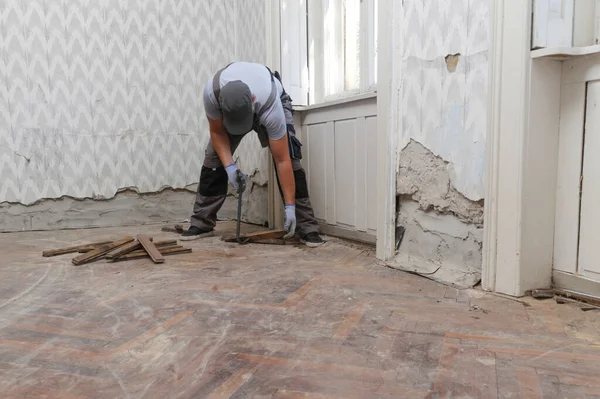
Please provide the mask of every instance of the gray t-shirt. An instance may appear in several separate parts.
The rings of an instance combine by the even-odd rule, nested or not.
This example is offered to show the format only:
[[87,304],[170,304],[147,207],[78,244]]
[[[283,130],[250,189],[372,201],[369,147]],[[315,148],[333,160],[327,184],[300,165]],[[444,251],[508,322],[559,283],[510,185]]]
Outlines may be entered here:
[[[271,76],[268,70],[263,64],[243,62],[235,62],[225,69],[222,73],[220,79],[220,84],[221,88],[230,81],[235,80],[239,80],[245,83],[249,86],[251,93],[255,96],[254,105],[255,114],[265,103],[271,94],[272,86]],[[272,106],[265,111],[260,119],[260,124],[265,126],[269,139],[274,140],[279,140],[284,136],[287,130],[286,125],[286,121],[282,104],[280,98],[283,92],[283,88],[278,79],[274,78],[277,90],[277,97]],[[205,85],[203,96],[205,113],[207,117],[213,120],[222,119],[222,112],[213,92],[213,76]]]

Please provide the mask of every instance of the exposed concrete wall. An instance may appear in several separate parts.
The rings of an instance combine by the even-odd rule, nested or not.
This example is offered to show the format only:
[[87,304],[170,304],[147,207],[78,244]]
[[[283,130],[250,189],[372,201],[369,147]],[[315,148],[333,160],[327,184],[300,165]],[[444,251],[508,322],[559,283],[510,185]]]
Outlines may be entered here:
[[[141,194],[133,190],[123,190],[110,200],[92,199],[75,199],[71,197],[41,200],[34,204],[27,206],[20,204],[0,203],[0,232],[36,231],[98,227],[109,227],[165,223],[180,223],[189,221],[197,187],[193,185],[180,190],[166,189],[159,192]],[[263,225],[267,222],[267,208],[263,205],[266,200],[268,192],[267,186],[250,182],[248,189],[244,194],[242,220],[249,223]],[[230,194],[218,215],[219,220],[237,219],[237,198]]]
[[401,96],[399,117],[394,119],[398,134],[397,225],[405,229],[403,239],[391,266],[413,271],[437,280],[461,286],[471,286],[479,282],[481,276],[483,208],[488,67],[489,29],[489,2],[477,0],[405,0],[402,4],[402,53],[395,55],[394,63],[402,69],[401,87],[393,88]]
[[415,141],[411,141],[400,155],[400,165],[397,181],[398,206],[397,225],[405,229],[399,249],[399,256],[391,263],[399,267],[424,274],[433,279],[463,287],[470,287],[479,282],[481,275],[483,224],[483,201],[473,201],[460,194],[451,184],[448,163]]

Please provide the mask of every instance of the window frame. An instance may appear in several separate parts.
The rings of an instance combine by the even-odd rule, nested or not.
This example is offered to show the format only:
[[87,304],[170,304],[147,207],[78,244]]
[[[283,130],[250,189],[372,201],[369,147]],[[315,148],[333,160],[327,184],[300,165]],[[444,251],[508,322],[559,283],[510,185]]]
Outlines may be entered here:
[[[360,0],[360,6],[359,55],[358,60],[360,67],[358,88],[342,89],[332,94],[325,94],[325,89],[327,82],[327,71],[322,66],[325,62],[326,52],[329,51],[325,47],[325,23],[323,13],[323,0],[308,0],[307,21],[308,28],[307,47],[309,77],[308,82],[308,105],[316,105],[340,100],[361,95],[367,93],[377,93],[377,62],[376,58],[377,54],[377,14],[378,0]],[[334,7],[332,18],[335,25],[334,33],[342,30],[341,12],[344,0],[329,0]],[[337,85],[344,87],[345,72],[343,61],[338,68],[342,74]]]

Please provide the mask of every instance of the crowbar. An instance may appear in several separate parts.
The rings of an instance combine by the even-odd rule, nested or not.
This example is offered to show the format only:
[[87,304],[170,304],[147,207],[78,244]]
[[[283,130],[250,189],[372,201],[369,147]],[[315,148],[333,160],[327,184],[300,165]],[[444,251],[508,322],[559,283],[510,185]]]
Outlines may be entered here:
[[236,235],[236,239],[239,244],[246,244],[249,240],[249,238],[244,238],[240,237],[241,214],[242,200],[242,195],[246,187],[243,181],[243,175],[239,168],[236,172],[236,176],[238,184],[238,199],[237,216]]

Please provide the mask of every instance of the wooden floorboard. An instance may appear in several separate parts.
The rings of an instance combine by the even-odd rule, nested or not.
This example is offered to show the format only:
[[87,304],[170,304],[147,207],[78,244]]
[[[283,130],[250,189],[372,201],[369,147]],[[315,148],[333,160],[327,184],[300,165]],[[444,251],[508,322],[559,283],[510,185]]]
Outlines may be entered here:
[[511,300],[474,290],[459,291],[413,275],[379,266],[371,247],[332,240],[316,250],[299,245],[241,245],[223,242],[219,236],[233,234],[235,224],[219,223],[217,236],[184,243],[194,252],[166,257],[162,265],[143,259],[117,263],[101,260],[76,267],[71,264],[72,254],[42,258],[42,251],[104,240],[110,241],[144,234],[155,241],[177,239],[178,234],[160,231],[160,226],[8,234],[0,235],[0,253],[4,254],[0,273],[0,398],[389,398],[570,398],[600,398],[600,312],[583,312],[574,304],[558,304],[553,300]]

